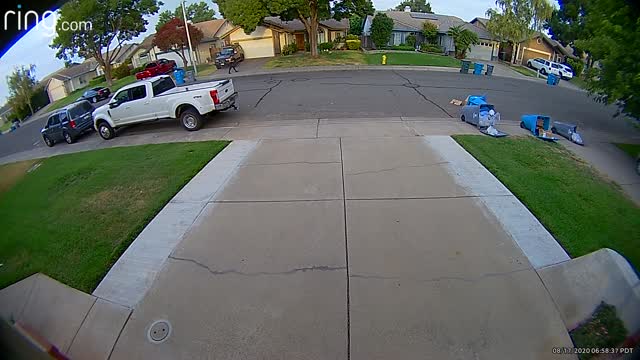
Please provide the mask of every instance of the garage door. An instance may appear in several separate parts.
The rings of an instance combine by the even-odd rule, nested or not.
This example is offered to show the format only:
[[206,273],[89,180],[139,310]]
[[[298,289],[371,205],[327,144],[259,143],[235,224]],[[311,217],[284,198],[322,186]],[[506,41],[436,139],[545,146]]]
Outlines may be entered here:
[[252,40],[247,39],[238,42],[243,49],[245,54],[245,58],[249,59],[253,58],[274,57],[274,47],[273,40],[270,36],[269,38],[258,39]]
[[467,57],[471,59],[476,59],[490,61],[492,57],[492,47],[490,43],[480,42],[480,44],[472,46],[469,52],[467,53]]

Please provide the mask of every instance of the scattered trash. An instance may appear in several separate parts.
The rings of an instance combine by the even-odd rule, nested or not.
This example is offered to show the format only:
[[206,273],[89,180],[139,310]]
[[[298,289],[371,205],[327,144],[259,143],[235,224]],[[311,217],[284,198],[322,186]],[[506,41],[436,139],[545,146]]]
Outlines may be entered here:
[[40,167],[42,163],[37,163],[32,166],[32,167],[27,170],[27,173],[30,173],[34,171]]
[[494,105],[487,103],[486,96],[474,95],[469,95],[465,101],[466,104],[461,111],[461,120],[477,126],[479,131],[484,134],[495,137],[503,137],[509,135],[495,128],[500,119],[500,113],[496,112]]
[[559,138],[554,137],[551,129],[551,119],[549,116],[541,115],[522,115],[521,120],[520,127],[527,130],[531,131],[534,136],[542,140],[547,141],[556,142]]
[[559,122],[554,122],[551,129],[554,134],[558,134],[579,145],[585,146],[581,136],[577,131],[577,125],[567,123]]
[[457,106],[462,106],[464,103],[464,101],[456,99],[452,99],[449,103]]

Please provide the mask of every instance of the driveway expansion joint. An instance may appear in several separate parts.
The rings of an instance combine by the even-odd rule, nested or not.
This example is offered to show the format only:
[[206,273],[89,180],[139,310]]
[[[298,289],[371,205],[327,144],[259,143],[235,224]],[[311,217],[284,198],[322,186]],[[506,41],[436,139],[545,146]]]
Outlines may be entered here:
[[418,279],[395,276],[370,275],[368,274],[351,274],[350,278],[382,280],[395,280],[408,281],[418,283],[427,283],[445,281],[457,281],[471,283],[475,283],[483,280],[489,278],[508,276],[525,271],[536,271],[532,266],[504,272],[492,273],[486,273],[479,276],[470,278],[451,276],[443,276],[426,279]]
[[223,270],[217,270],[213,269],[207,265],[193,259],[174,256],[171,255],[167,258],[176,261],[188,262],[208,271],[211,275],[218,276],[231,274],[249,277],[266,276],[291,275],[302,272],[319,272],[334,271],[347,270],[346,266],[337,267],[318,265],[296,268],[290,270],[277,272],[245,272],[233,269]]

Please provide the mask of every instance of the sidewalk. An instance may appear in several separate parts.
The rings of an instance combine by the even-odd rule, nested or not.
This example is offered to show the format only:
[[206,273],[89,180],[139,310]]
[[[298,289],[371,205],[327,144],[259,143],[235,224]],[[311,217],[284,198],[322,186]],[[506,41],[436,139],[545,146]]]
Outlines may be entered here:
[[[371,133],[353,133],[345,121],[330,129],[342,137],[262,140],[238,163],[228,181],[207,200],[204,209],[162,266],[132,314],[116,344],[110,359],[153,358],[157,359],[196,358],[248,359],[253,358],[358,359],[431,358],[549,358],[553,346],[572,346],[564,325],[535,268],[565,259],[564,251],[552,250],[559,258],[522,253],[527,244],[515,242],[522,238],[512,229],[514,225],[495,217],[495,203],[512,202],[512,209],[524,207],[492,177],[480,187],[468,186],[455,174],[461,171],[484,178],[483,168],[449,137],[382,136],[370,127]],[[198,180],[203,192],[216,187],[219,180],[215,175]],[[532,215],[519,215],[531,221],[536,233],[547,233]],[[167,321],[157,328],[163,335],[147,333],[156,321]],[[350,123],[351,128],[362,130],[364,124]],[[140,252],[140,263],[150,261]]]

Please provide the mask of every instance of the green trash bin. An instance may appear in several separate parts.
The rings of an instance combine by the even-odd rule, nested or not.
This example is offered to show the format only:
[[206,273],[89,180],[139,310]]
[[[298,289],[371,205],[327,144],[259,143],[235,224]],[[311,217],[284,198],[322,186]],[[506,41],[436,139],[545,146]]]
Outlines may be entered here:
[[471,62],[466,60],[462,60],[462,64],[461,66],[460,73],[465,73],[465,74],[469,73],[469,69],[470,69]]

